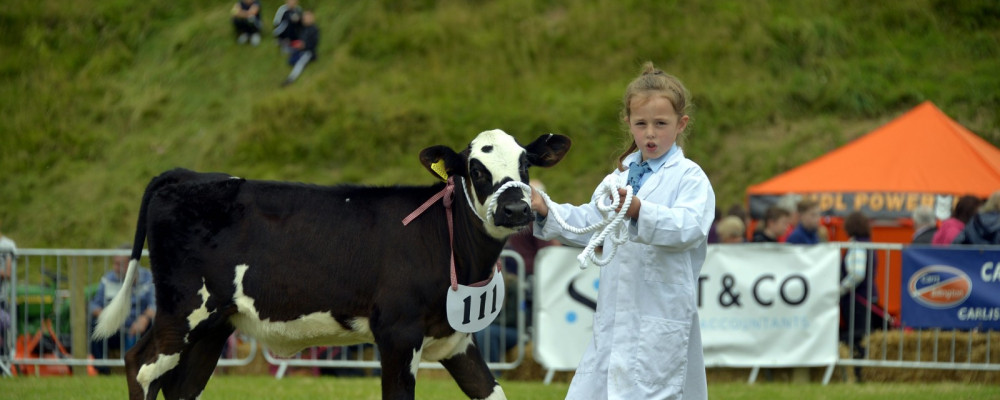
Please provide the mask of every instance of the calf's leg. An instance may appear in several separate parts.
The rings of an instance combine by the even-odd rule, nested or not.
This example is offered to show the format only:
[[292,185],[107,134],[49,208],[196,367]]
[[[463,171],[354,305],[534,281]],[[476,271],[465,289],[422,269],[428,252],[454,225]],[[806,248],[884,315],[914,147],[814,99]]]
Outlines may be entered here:
[[477,348],[470,343],[464,352],[460,352],[440,361],[449,372],[464,393],[472,399],[501,400],[507,399],[504,392],[491,373]]
[[165,375],[162,379],[164,398],[168,400],[181,399],[198,399],[215,369],[225,343],[235,329],[227,325],[215,328],[189,345],[183,353],[177,367]]
[[167,315],[158,315],[150,329],[142,337],[125,355],[126,372],[130,399],[136,400],[148,399],[155,400],[159,391],[161,384],[160,378],[176,366],[185,347],[184,340],[187,330],[177,323],[175,319]]

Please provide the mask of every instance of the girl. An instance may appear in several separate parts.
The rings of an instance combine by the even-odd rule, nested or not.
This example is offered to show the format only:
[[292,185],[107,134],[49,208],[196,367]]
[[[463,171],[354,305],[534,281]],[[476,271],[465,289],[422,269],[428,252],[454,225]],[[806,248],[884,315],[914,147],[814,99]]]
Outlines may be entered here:
[[[601,269],[597,310],[594,317],[594,336],[579,365],[567,395],[571,399],[707,399],[707,387],[696,301],[697,282],[706,253],[707,236],[714,218],[715,196],[708,178],[698,165],[684,157],[680,144],[688,121],[689,94],[680,81],[647,62],[641,75],[628,85],[623,100],[622,116],[630,132],[628,148],[618,158],[618,168],[611,172],[624,184],[631,184],[635,195],[626,213],[628,217],[629,241],[622,244],[612,262]],[[547,220],[550,209],[537,193],[531,202],[538,216],[534,231],[537,237],[583,246],[588,243],[591,234],[579,235],[566,231],[558,223]],[[552,211],[563,217],[569,225],[583,228],[603,219],[596,206],[605,197],[595,193],[590,203],[578,206],[567,204],[554,205]]]

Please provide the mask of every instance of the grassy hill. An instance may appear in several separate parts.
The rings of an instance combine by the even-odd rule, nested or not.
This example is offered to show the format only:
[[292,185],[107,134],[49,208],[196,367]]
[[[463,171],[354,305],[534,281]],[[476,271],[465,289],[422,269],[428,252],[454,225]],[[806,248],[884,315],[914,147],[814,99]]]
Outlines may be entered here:
[[[23,247],[108,247],[131,239],[143,187],[155,174],[175,166],[232,173],[243,177],[331,183],[432,183],[415,156],[422,148],[441,143],[460,149],[479,131],[500,127],[524,142],[551,131],[571,136],[575,145],[565,162],[549,170],[534,170],[557,201],[583,202],[608,170],[627,136],[617,118],[623,89],[646,59],[681,78],[694,95],[695,110],[685,152],[709,173],[723,209],[742,201],[745,188],[842,145],[927,100],[995,145],[1000,143],[1000,4],[994,1],[919,0],[898,2],[838,1],[554,1],[502,0],[302,1],[307,8],[315,7],[322,34],[319,58],[292,87],[278,87],[290,69],[271,39],[256,47],[237,45],[229,22],[229,2],[105,0],[9,0],[0,9],[0,213],[4,231]],[[263,0],[265,20],[269,20],[281,2]]]

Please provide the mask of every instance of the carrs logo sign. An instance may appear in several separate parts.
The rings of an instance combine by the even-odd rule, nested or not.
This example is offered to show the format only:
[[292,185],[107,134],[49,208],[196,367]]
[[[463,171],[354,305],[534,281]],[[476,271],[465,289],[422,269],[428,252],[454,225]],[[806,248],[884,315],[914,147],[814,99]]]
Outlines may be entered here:
[[928,265],[916,271],[911,277],[908,284],[908,291],[913,300],[929,308],[944,309],[956,306],[964,302],[972,294],[972,281],[968,275],[960,269],[945,265]]

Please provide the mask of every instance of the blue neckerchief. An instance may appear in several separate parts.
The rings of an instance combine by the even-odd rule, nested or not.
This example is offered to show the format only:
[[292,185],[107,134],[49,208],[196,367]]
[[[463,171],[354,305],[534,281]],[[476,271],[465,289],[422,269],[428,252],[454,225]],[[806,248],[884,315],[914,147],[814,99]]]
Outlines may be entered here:
[[633,193],[637,193],[641,185],[643,179],[648,173],[653,172],[647,160],[640,163],[632,162],[629,167],[629,172],[627,180],[627,184],[632,187]]
[[[629,164],[629,172],[627,184],[633,187],[633,193],[638,193],[639,189],[648,179],[652,174],[649,172],[656,172],[663,166],[671,155],[677,151],[677,147],[675,143],[664,155],[657,158],[640,162],[638,159]],[[638,157],[641,159],[641,155]]]

